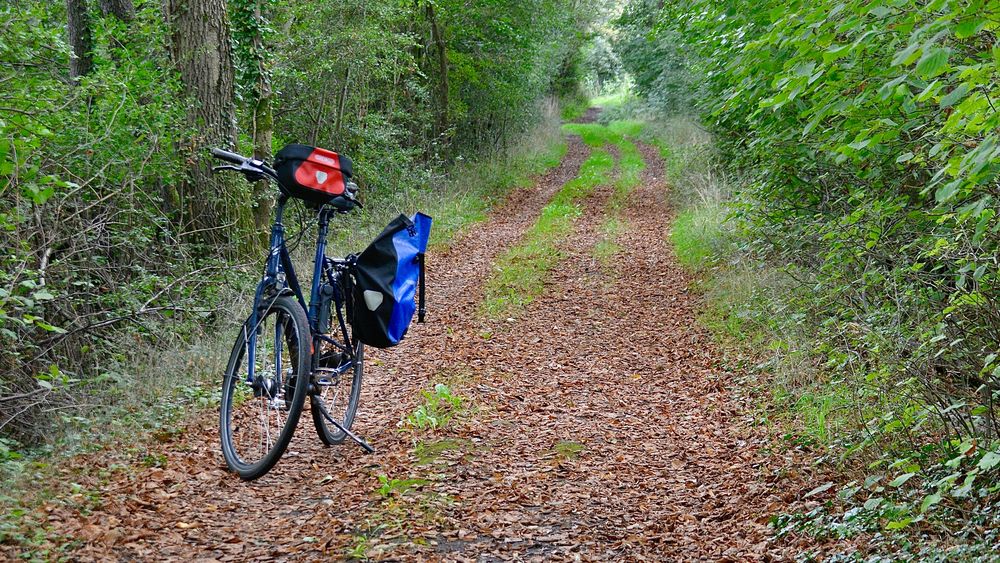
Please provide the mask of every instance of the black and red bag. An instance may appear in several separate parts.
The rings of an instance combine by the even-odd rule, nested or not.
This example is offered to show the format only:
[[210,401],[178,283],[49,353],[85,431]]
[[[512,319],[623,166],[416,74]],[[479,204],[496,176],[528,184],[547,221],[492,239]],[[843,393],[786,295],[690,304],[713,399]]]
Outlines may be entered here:
[[317,206],[327,204],[333,199],[344,194],[346,184],[353,174],[353,163],[348,157],[320,148],[298,144],[288,144],[275,155],[274,167],[277,173],[282,191],[287,195]]

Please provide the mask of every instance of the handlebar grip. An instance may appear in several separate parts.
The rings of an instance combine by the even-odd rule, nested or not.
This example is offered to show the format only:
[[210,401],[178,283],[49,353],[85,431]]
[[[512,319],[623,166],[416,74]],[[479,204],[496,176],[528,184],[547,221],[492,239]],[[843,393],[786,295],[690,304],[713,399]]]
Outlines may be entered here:
[[243,164],[247,159],[247,158],[225,150],[217,148],[212,148],[210,151],[214,157],[236,164]]

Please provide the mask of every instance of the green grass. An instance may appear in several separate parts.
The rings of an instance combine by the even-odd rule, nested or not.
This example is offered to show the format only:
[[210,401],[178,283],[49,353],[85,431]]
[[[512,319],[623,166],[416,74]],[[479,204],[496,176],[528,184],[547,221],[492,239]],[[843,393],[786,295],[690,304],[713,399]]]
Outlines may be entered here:
[[433,430],[447,426],[454,417],[462,413],[465,407],[465,398],[455,393],[451,387],[443,383],[436,383],[432,390],[421,391],[425,401],[404,418],[401,426],[415,430]]
[[490,162],[470,165],[455,171],[449,182],[453,186],[471,186],[465,189],[450,189],[445,197],[435,198],[432,194],[419,206],[435,219],[430,241],[432,247],[445,247],[463,230],[486,219],[489,210],[513,190],[530,186],[533,178],[560,164],[569,148],[564,140],[547,139],[547,143],[528,154],[523,154],[520,158],[501,159]]
[[610,175],[614,168],[614,160],[610,153],[602,150],[595,150],[582,166],[578,176],[565,184],[542,211],[537,221],[526,233],[522,242],[499,257],[493,274],[486,283],[483,311],[487,317],[495,319],[508,316],[521,309],[541,294],[547,274],[561,260],[557,244],[572,230],[572,220],[582,212],[576,201],[587,196],[598,186],[610,184]]
[[574,98],[562,101],[562,106],[560,111],[561,117],[564,121],[573,121],[584,116],[591,105],[590,100],[584,96],[580,96]]
[[620,154],[618,178],[615,183],[615,190],[609,202],[609,207],[613,213],[617,213],[624,207],[630,194],[640,183],[642,172],[646,169],[646,164],[635,144],[623,137],[619,144]]
[[677,216],[673,224],[670,236],[678,259],[683,266],[692,271],[703,271],[712,264],[716,256],[724,233],[722,226],[726,211],[719,205],[707,205],[700,207],[686,209]]
[[570,441],[561,441],[555,444],[554,450],[558,456],[564,459],[576,459],[584,451],[585,447],[584,445],[578,442]]
[[606,126],[596,123],[567,123],[562,126],[562,131],[567,134],[577,135],[580,136],[584,143],[591,147],[600,148],[607,144],[612,144],[617,145],[621,142],[622,138],[620,134],[616,133]]
[[636,146],[627,136],[636,137],[642,132],[642,124],[638,122],[620,122],[611,123],[607,128],[611,133],[607,136],[615,141],[619,149],[618,174],[614,184],[614,190],[608,202],[608,217],[602,227],[602,237],[595,245],[594,254],[606,270],[611,267],[614,257],[622,250],[616,241],[625,228],[624,223],[620,216],[631,194],[641,181],[641,175],[647,166]]
[[590,103],[594,106],[608,109],[622,106],[635,96],[626,90],[620,90],[622,91],[607,94],[593,98]]
[[850,404],[850,398],[846,394],[847,390],[827,384],[811,386],[812,390],[788,389],[777,385],[773,391],[775,404],[782,410],[786,410],[792,427],[797,429],[809,442],[826,446],[832,444],[841,429],[846,427],[846,417]]
[[608,123],[607,127],[614,135],[631,137],[639,139],[643,138],[646,125],[644,122],[636,120],[615,120]]
[[620,252],[621,248],[616,241],[625,227],[624,221],[616,217],[609,217],[602,226],[602,237],[595,245],[593,252],[594,256],[601,264],[605,268],[609,268],[613,263],[613,258]]
[[428,479],[416,478],[398,479],[390,478],[386,475],[378,475],[378,487],[376,487],[376,491],[381,497],[385,498],[393,496],[402,496],[412,489],[423,487],[429,483]]
[[[632,190],[639,185],[642,171],[647,167],[636,145],[627,137],[640,138],[644,130],[644,123],[632,120],[617,120],[605,126],[597,123],[581,124],[564,124],[562,130],[568,134],[580,136],[582,141],[589,146],[602,147],[609,144],[619,148],[618,176],[613,185],[614,191],[609,201],[609,213],[616,216],[624,207]],[[602,239],[597,242],[593,252],[595,256],[606,266],[610,264],[611,259],[621,249],[615,241],[620,231],[620,225],[614,221],[604,224]]]
[[417,465],[427,465],[435,463],[441,455],[453,451],[464,452],[472,448],[472,443],[468,440],[453,438],[444,438],[439,440],[423,441],[418,442],[414,448],[413,453],[417,460]]

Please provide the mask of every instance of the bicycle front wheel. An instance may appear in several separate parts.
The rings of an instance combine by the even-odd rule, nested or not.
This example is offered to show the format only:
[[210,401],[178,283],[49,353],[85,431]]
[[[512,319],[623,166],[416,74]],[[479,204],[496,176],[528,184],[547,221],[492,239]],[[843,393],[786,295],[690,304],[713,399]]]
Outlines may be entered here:
[[[313,375],[313,385],[310,400],[310,409],[316,430],[322,442],[327,445],[335,445],[343,442],[347,434],[328,420],[324,414],[329,416],[344,428],[350,430],[354,420],[359,401],[363,372],[364,348],[362,342],[357,342],[353,352],[353,361],[344,355],[339,356],[336,367],[318,370]],[[327,365],[331,365],[329,361],[324,361]]]
[[267,473],[283,455],[292,437],[304,406],[309,384],[311,335],[305,314],[298,302],[288,296],[276,298],[258,311],[256,324],[245,323],[235,343],[223,381],[220,414],[220,432],[223,455],[229,468],[245,480],[253,480]]

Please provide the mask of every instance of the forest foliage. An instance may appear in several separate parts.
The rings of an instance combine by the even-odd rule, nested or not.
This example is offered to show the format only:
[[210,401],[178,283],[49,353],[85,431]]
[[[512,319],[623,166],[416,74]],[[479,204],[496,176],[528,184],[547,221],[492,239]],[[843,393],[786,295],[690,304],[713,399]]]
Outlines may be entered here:
[[287,142],[304,142],[351,155],[370,207],[398,207],[410,193],[442,191],[461,163],[501,156],[542,116],[546,98],[577,99],[582,77],[580,50],[595,10],[589,2],[576,0],[484,1],[470,4],[453,0],[320,2],[296,0],[69,0],[57,3],[29,0],[0,6],[0,293],[0,459],[19,456],[19,449],[45,442],[54,428],[67,425],[83,427],[121,391],[137,384],[132,368],[208,329],[221,317],[239,314],[228,288],[248,283],[259,258],[273,189],[208,176],[207,146],[222,145],[266,158]]
[[[811,384],[838,404],[834,415],[849,423],[835,438],[839,460],[858,454],[871,465],[867,472],[885,479],[863,484],[871,499],[853,516],[855,525],[903,529],[931,517],[969,519],[968,502],[996,500],[999,489],[995,471],[1000,461],[1000,380],[1000,262],[1000,181],[1000,42],[1000,3],[993,1],[728,1],[682,0],[663,2],[636,0],[619,17],[616,48],[640,95],[663,113],[699,113],[714,136],[719,160],[746,177],[729,204],[744,256],[753,256],[758,268],[780,268],[783,282],[758,322],[775,330],[809,335],[802,347],[818,366]],[[911,492],[912,504],[890,502],[877,493],[886,489]],[[996,535],[970,524],[962,533],[970,539]],[[988,510],[971,519],[981,526],[993,518]]]

